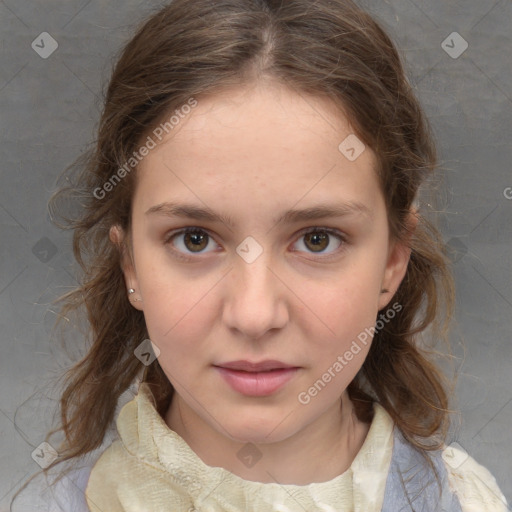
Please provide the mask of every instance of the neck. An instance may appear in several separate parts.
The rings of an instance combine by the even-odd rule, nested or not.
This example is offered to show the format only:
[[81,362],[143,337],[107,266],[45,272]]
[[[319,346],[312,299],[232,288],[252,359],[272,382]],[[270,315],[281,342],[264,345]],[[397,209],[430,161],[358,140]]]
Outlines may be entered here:
[[247,451],[249,457],[254,454],[261,457],[265,464],[255,464],[249,468],[235,454],[245,453],[247,443],[234,440],[225,436],[206,423],[191,409],[185,404],[179,395],[175,395],[165,417],[166,424],[185,440],[185,441],[204,463],[213,467],[221,467],[246,480],[268,483],[303,485],[315,482],[323,482],[331,480],[348,469],[364,442],[370,425],[359,421],[346,391],[341,396],[341,403],[337,402],[319,418],[297,433],[281,441],[269,443],[254,443],[253,452]]

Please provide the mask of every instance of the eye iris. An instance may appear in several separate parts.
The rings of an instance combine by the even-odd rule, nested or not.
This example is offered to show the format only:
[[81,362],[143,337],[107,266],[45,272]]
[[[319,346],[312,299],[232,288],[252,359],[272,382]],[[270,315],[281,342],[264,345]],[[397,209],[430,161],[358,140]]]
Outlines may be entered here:
[[[208,235],[198,231],[193,232],[189,232],[185,234],[185,244],[187,248],[194,252],[199,252],[207,246],[207,239]],[[192,246],[188,246],[188,242],[192,242]]]
[[325,233],[315,232],[305,234],[306,244],[310,248],[307,240],[311,240],[313,244],[313,250],[320,248],[320,250],[315,252],[320,252],[325,249],[328,245],[328,239],[329,235]]

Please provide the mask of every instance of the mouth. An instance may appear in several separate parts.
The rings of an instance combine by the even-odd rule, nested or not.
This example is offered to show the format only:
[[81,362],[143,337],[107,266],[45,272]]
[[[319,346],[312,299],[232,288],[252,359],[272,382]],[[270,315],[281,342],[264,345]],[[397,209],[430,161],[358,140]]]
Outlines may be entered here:
[[247,396],[268,396],[273,394],[286,385],[295,375],[300,368],[298,367],[274,360],[266,360],[258,363],[240,360],[219,364],[214,366],[221,376],[230,387],[237,392]]
[[283,369],[287,369],[294,368],[294,366],[275,360],[266,360],[259,362],[252,362],[244,360],[239,360],[235,361],[229,362],[219,364],[215,366],[232,370],[251,372],[263,372]]

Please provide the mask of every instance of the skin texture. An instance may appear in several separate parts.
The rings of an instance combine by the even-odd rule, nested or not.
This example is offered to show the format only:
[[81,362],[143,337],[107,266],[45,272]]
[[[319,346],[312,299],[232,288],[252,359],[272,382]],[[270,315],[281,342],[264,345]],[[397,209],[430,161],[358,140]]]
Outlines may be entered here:
[[[298,400],[349,348],[360,332],[375,325],[379,310],[387,306],[405,274],[410,252],[406,247],[390,240],[385,204],[376,173],[376,158],[368,146],[355,161],[349,161],[337,147],[353,131],[347,119],[325,100],[299,94],[280,85],[267,82],[241,87],[214,96],[199,98],[197,107],[139,164],[132,214],[132,230],[123,264],[127,288],[137,290],[130,298],[134,307],[143,311],[151,340],[160,350],[159,363],[177,392],[164,419],[208,465],[224,467],[246,480],[300,484],[330,480],[347,469],[362,445],[370,426],[358,421],[345,389],[362,366],[371,343],[366,344],[306,405]],[[235,360],[261,361],[272,358],[300,368],[290,381],[273,395],[251,398],[233,390],[212,365]],[[366,209],[341,216],[289,223],[275,221],[288,209],[301,209],[326,204],[362,203]],[[167,202],[189,203],[231,217],[234,224],[176,217],[147,210]],[[250,235],[264,251],[250,264],[237,253],[237,248]],[[251,469],[245,466],[236,454],[248,441],[254,444],[262,457]],[[199,227],[204,241],[198,253],[184,234],[172,237],[181,227]],[[321,235],[324,228],[338,229],[343,239],[331,234],[316,246],[313,237],[302,232],[314,228]],[[121,244],[126,235],[117,227],[111,229],[111,240]]]

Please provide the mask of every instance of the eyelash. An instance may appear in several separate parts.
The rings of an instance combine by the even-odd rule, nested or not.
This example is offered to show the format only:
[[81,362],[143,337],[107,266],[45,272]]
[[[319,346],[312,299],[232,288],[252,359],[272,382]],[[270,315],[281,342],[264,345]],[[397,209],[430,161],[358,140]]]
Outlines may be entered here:
[[[345,248],[346,244],[348,243],[346,235],[337,229],[325,227],[314,227],[312,228],[307,228],[299,232],[298,239],[299,239],[311,233],[324,233],[338,238],[341,243],[339,247],[332,252],[322,256],[322,253],[316,253],[319,256],[315,259],[328,260],[338,256]],[[173,239],[181,235],[185,235],[191,233],[207,234],[210,239],[214,240],[214,237],[205,229],[197,227],[190,227],[169,233],[165,238],[164,245],[170,245]],[[185,256],[184,253],[173,248],[172,250],[177,257],[185,261],[197,260],[197,258],[193,256]],[[293,251],[297,253],[302,251]],[[197,254],[201,254],[199,251]]]

